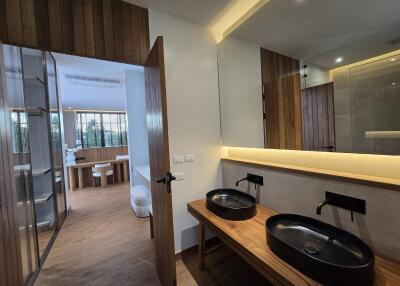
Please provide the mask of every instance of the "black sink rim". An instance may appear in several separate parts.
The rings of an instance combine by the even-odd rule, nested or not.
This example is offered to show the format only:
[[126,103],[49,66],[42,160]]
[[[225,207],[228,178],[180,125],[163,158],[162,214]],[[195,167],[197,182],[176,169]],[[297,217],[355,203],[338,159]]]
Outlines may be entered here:
[[[313,218],[296,214],[284,213],[281,214],[273,215],[266,220],[266,229],[269,235],[280,242],[296,252],[301,253],[299,254],[305,255],[309,258],[317,261],[325,265],[346,269],[357,269],[369,267],[374,264],[375,259],[375,255],[371,248],[362,240],[358,237],[349,232],[332,225]],[[309,221],[316,222],[329,228],[335,228],[337,232],[341,233],[345,236],[354,240],[366,251],[371,259],[367,263],[354,266],[337,264],[325,261],[316,257],[305,252],[302,252],[296,248],[284,241],[275,236],[269,229],[268,224],[272,224],[273,221],[281,219],[283,217],[291,218],[295,217],[300,218],[303,220]]]
[[[256,199],[252,196],[236,189],[230,188],[218,188],[220,189],[215,189],[211,191],[206,194],[206,200],[218,205],[219,206],[224,207],[219,204],[218,204],[211,200],[212,196],[213,196],[220,191],[224,190],[229,191],[236,193],[240,193],[240,195],[245,197],[251,201],[252,201],[253,205],[257,204],[256,203]],[[248,209],[250,206],[244,206],[242,207],[232,207],[229,209],[236,210]]]
[[[235,189],[229,188],[219,188],[208,192],[206,195],[206,208],[218,216],[224,219],[232,221],[242,221],[247,220],[252,218],[256,215],[257,211],[256,203],[256,199],[250,195]],[[250,204],[246,206],[238,207],[227,207],[218,203],[211,198],[219,192],[226,192],[241,196],[248,199]]]

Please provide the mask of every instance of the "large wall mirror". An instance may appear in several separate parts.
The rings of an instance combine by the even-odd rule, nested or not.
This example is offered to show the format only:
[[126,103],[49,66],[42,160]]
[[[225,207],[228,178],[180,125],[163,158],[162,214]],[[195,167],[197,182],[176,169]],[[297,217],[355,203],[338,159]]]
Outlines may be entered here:
[[316,151],[400,155],[400,18],[388,12],[394,9],[400,10],[400,1],[369,1],[271,0],[218,44],[218,60],[222,139],[225,146],[249,147]]

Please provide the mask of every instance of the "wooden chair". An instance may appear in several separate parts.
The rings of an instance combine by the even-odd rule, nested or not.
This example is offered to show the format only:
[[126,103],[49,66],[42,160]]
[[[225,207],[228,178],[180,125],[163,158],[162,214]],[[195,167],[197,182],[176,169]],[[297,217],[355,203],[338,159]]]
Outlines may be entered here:
[[[112,176],[113,180],[113,184],[115,184],[115,178],[114,174],[113,167],[110,162],[105,164],[96,164],[92,169],[93,187],[95,187],[95,180],[96,178],[100,178],[101,182],[101,186],[104,187],[106,184],[107,186],[107,178],[110,176]],[[102,178],[104,175],[104,179]]]

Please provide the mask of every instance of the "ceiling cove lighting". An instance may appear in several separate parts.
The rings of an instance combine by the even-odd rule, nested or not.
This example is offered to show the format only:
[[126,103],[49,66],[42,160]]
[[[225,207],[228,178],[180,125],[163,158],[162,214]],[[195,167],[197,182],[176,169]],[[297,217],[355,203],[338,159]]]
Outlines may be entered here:
[[230,33],[251,16],[259,9],[270,0],[236,0],[224,10],[210,26],[210,29],[217,43],[221,42],[224,38],[228,36]]

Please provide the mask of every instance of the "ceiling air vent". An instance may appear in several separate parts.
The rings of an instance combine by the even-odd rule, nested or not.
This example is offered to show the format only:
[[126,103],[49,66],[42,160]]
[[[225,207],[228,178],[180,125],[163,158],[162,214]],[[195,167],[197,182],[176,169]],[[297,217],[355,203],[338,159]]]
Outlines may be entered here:
[[82,75],[74,74],[64,74],[65,78],[72,83],[76,84],[103,87],[116,88],[121,87],[123,83],[122,79],[93,76]]

